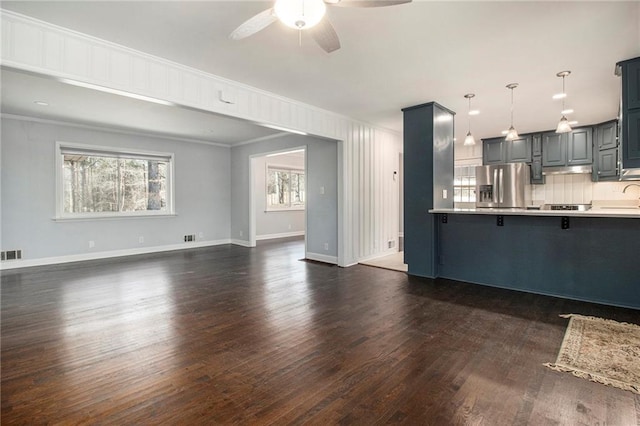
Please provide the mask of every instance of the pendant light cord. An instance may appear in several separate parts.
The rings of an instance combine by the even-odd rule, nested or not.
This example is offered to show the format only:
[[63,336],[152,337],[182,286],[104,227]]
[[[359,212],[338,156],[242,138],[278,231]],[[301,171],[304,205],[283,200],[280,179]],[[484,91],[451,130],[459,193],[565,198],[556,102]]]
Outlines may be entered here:
[[513,127],[513,109],[514,111],[513,104],[513,93],[514,87],[512,87],[511,90],[511,106],[510,110],[511,116],[511,127]]
[[565,109],[565,100],[566,96],[565,85],[565,77],[563,74],[562,78],[563,92],[562,103],[562,111],[566,110]]
[[468,100],[468,131],[470,134],[470,111],[471,111],[470,107],[471,101],[471,97],[469,97]]

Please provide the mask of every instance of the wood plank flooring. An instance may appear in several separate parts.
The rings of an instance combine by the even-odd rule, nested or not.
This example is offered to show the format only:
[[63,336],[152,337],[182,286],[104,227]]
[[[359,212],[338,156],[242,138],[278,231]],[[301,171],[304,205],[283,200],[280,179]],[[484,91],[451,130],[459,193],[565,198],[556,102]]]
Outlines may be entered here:
[[403,273],[359,265],[347,269],[299,260],[303,255],[303,240],[292,239],[262,243],[253,249],[229,245],[183,251],[1,272],[2,285],[1,338],[1,424],[273,424],[576,425],[640,425],[640,396],[547,369],[541,364],[555,360],[568,321],[558,314],[578,313],[640,323],[640,312],[448,281],[412,278]]

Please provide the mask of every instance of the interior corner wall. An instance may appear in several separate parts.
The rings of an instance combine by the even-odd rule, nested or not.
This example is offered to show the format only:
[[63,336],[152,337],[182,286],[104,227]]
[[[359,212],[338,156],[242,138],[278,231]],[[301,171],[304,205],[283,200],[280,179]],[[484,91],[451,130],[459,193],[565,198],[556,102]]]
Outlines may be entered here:
[[[229,240],[230,216],[230,150],[224,147],[95,129],[58,124],[3,118],[1,136],[1,250],[23,249],[23,260],[89,254],[119,250],[151,248],[184,243],[184,234],[196,234],[196,240],[203,243]],[[55,221],[55,141],[174,153],[175,217],[101,219],[93,220]],[[94,241],[95,247],[89,248],[89,241]],[[144,243],[139,243],[139,236],[144,237]]]
[[[307,212],[306,244],[308,252],[316,253],[331,257],[337,257],[338,233],[338,185],[337,170],[338,164],[337,141],[291,134],[255,143],[237,146],[231,149],[231,235],[232,241],[249,244],[250,204],[250,157],[266,153],[306,146]],[[324,194],[320,194],[320,186],[324,186]],[[329,248],[325,250],[325,242]]]
[[263,156],[255,159],[253,164],[254,208],[256,219],[256,239],[262,239],[275,238],[293,234],[302,235],[305,231],[305,210],[275,210],[267,211],[266,206],[267,197],[266,192],[267,167],[270,166],[305,170],[305,161],[304,156],[295,157],[287,156],[269,157]]

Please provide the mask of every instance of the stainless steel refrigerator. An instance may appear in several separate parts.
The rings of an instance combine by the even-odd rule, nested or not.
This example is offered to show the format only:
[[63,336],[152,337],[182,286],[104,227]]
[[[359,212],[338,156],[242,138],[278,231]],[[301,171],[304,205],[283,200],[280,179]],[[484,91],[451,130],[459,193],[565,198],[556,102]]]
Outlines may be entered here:
[[476,208],[525,208],[525,184],[530,180],[530,171],[529,166],[525,163],[510,163],[512,164],[480,166],[476,166]]

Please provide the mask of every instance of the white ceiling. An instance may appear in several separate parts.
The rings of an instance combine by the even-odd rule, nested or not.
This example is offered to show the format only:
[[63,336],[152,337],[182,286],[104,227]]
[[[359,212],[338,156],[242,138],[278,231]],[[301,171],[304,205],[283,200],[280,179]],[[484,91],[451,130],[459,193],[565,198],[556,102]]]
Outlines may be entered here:
[[[477,137],[497,136],[508,127],[510,94],[504,85],[514,82],[521,84],[515,91],[515,125],[520,133],[554,128],[559,118],[560,104],[550,97],[561,90],[561,80],[554,75],[563,69],[573,71],[567,80],[567,106],[576,110],[571,119],[587,125],[613,118],[617,113],[619,97],[619,80],[613,73],[616,61],[640,56],[640,2],[439,2],[415,1],[411,4],[382,8],[328,8],[328,16],[340,37],[342,48],[328,55],[304,35],[299,47],[297,32],[278,23],[251,37],[240,41],[229,41],[228,34],[246,19],[271,6],[271,2],[225,1],[128,1],[2,2],[2,7],[136,49],[313,105],[398,131],[402,130],[402,108],[434,100],[457,112],[456,135],[460,143],[467,130],[467,102],[463,95],[470,92],[477,94],[472,105],[482,113],[472,118],[472,130]],[[180,118],[171,123],[179,129]]]

